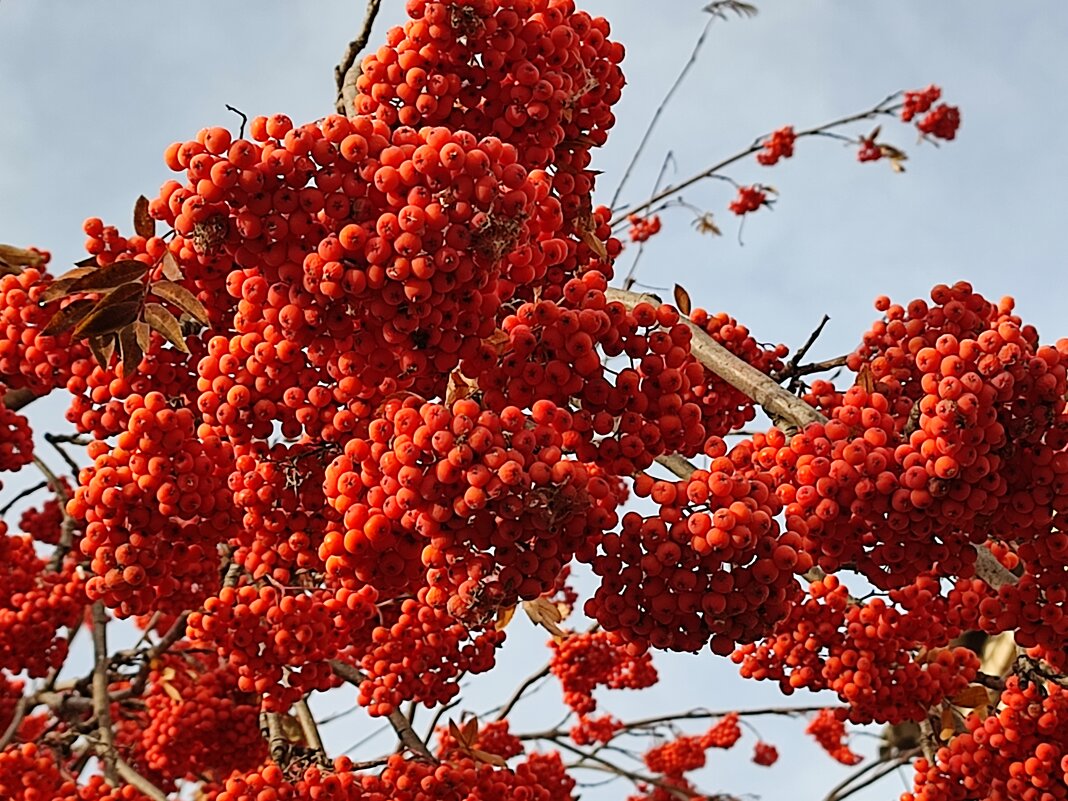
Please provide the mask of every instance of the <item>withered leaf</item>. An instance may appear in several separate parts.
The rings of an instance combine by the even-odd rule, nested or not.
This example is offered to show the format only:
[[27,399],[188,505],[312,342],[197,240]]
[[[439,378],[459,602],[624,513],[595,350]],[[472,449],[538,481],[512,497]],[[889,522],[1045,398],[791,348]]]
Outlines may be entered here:
[[136,338],[137,343],[143,352],[149,352],[151,341],[151,329],[147,322],[139,320],[133,324],[133,328]]
[[184,700],[179,690],[167,680],[161,680],[160,685],[164,691],[175,703],[180,704],[184,702]]
[[135,232],[146,239],[155,236],[155,220],[149,215],[149,201],[144,195],[140,195],[135,202],[133,213],[133,224]]
[[531,621],[545,629],[556,638],[565,638],[568,634],[557,624],[563,619],[558,607],[546,597],[543,596],[531,601],[523,601],[524,610]]
[[162,273],[165,278],[170,281],[179,281],[183,278],[180,266],[172,253],[168,250],[164,255],[161,262],[162,268]]
[[941,713],[939,738],[944,742],[948,741],[956,734],[956,719],[953,711],[951,707],[944,707]]
[[861,387],[869,394],[875,391],[875,380],[874,375],[869,364],[865,363],[861,367],[855,379],[855,385]]
[[593,231],[582,227],[579,231],[580,238],[600,260],[604,260],[609,256],[605,245],[596,235]]
[[69,293],[100,291],[111,289],[140,278],[148,271],[149,265],[143,262],[131,259],[117,261],[88,273],[76,279],[69,289]]
[[469,748],[473,748],[477,741],[478,737],[478,721],[477,717],[470,717],[465,723],[462,729],[463,744]]
[[136,371],[143,357],[143,350],[139,344],[136,329],[137,321],[121,329],[118,336],[122,367],[124,377],[129,377]]
[[95,272],[95,268],[87,267],[79,267],[67,272],[53,281],[41,295],[41,300],[46,303],[65,296],[70,293],[70,289],[76,280],[93,272]]
[[480,749],[473,748],[468,750],[468,754],[477,761],[482,762],[497,767],[507,767],[507,761],[498,754],[491,753]]
[[17,247],[5,244],[0,244],[0,261],[15,267],[33,267],[40,266],[44,261],[42,254],[36,251]]
[[298,720],[295,716],[288,714],[279,715],[280,726],[282,733],[289,742],[294,743],[300,743],[304,742],[304,737],[303,730]]
[[174,316],[161,305],[153,303],[147,303],[144,309],[144,318],[148,325],[159,333],[179,350],[185,353],[190,353],[182,335],[180,326]]
[[93,255],[90,255],[74,263],[76,268],[84,268],[89,267],[94,268],[98,267],[97,257]]
[[475,392],[475,388],[474,383],[467,380],[457,368],[451,375],[449,384],[446,391],[445,401],[445,405],[449,407],[458,400],[465,399]]
[[88,341],[91,350],[98,363],[102,366],[109,366],[115,347],[115,341],[113,336],[109,335],[100,337],[90,337]]
[[79,299],[69,304],[54,314],[45,327],[41,330],[41,334],[53,336],[74,327],[89,314],[96,305],[96,301],[88,299]]
[[451,718],[449,721],[449,728],[450,734],[460,747],[466,749],[470,749],[472,744],[467,741],[464,731],[466,730],[466,725],[463,731]]
[[100,309],[119,304],[137,300],[143,296],[144,286],[138,282],[129,282],[121,285],[103,295],[96,303],[96,308]]
[[514,604],[507,607],[503,607],[498,610],[494,624],[495,630],[499,631],[505,629],[509,624],[513,618],[516,608]]
[[976,709],[990,705],[990,694],[986,687],[978,684],[970,684],[951,699],[951,703],[959,707],[971,709]]
[[677,283],[674,286],[674,297],[676,306],[683,316],[689,316],[691,311],[692,306],[690,297],[686,289]]
[[198,298],[194,296],[191,292],[180,285],[171,281],[164,280],[156,282],[151,285],[151,290],[154,295],[171,303],[204,325],[208,325],[209,319],[207,310]]
[[99,304],[74,328],[74,336],[86,337],[99,336],[116,332],[125,326],[135,321],[140,310],[140,303],[136,301],[127,301],[111,305],[107,305],[101,308]]

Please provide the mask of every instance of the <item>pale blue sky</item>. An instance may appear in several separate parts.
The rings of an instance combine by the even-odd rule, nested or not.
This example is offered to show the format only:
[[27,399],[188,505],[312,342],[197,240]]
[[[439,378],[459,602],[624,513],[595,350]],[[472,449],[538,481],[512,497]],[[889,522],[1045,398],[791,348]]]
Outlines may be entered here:
[[[652,141],[623,198],[637,200],[650,189],[667,149],[673,150],[679,179],[749,144],[755,136],[786,124],[804,127],[866,108],[896,89],[939,83],[964,116],[959,140],[937,149],[903,126],[884,125],[884,138],[909,152],[908,173],[895,176],[885,163],[857,164],[853,151],[830,141],[801,141],[794,159],[769,170],[748,161],[728,173],[739,182],[770,182],[782,192],[774,211],[761,210],[748,221],[739,247],[735,219],[724,210],[733,192],[724,184],[712,181],[686,193],[686,200],[714,212],[726,236],[717,240],[695,234],[684,211],[663,214],[664,231],[647,246],[637,278],[650,285],[685,284],[698,306],[731,312],[763,340],[799,344],[825,311],[833,319],[813,354],[817,359],[848,351],[873,318],[872,299],[882,292],[902,300],[924,295],[934,283],[968,279],[991,298],[1013,293],[1023,315],[1049,342],[1064,334],[1065,203],[1061,186],[1068,169],[1063,133],[1068,122],[1068,5],[1052,0],[1020,4],[979,0],[899,0],[892,4],[863,0],[758,0],[760,17],[719,24]],[[302,122],[333,110],[333,66],[363,17],[363,2],[116,2],[4,0],[0,13],[0,241],[51,248],[59,268],[81,257],[81,221],[90,214],[126,226],[135,196],[152,193],[168,176],[160,157],[165,145],[215,123],[237,127],[227,102],[253,115],[283,111]],[[705,19],[696,0],[589,0],[581,6],[612,19],[615,36],[627,46],[627,87],[617,111],[619,125],[593,166],[605,171],[598,199],[607,201],[654,108],[686,58]],[[703,789],[774,798],[819,798],[844,774],[801,733],[803,723],[762,720],[757,723],[784,756],[770,771],[748,763],[751,736],[743,753],[712,753]],[[603,707],[623,717],[697,705],[726,709],[778,703],[774,687],[740,681],[730,663],[707,656],[657,660],[667,680],[647,697],[605,694]],[[539,637],[518,619],[498,673],[473,685],[468,708],[492,707],[519,678],[544,659]],[[329,741],[343,747],[366,731],[366,719],[356,714],[327,728]],[[554,722],[556,690],[548,687],[523,712],[532,724]],[[402,0],[386,0],[373,41],[404,14]],[[890,777],[857,799],[896,797],[902,781]],[[32,419],[45,428],[62,419],[60,406],[42,404]],[[585,798],[625,798],[627,787],[583,792]]]

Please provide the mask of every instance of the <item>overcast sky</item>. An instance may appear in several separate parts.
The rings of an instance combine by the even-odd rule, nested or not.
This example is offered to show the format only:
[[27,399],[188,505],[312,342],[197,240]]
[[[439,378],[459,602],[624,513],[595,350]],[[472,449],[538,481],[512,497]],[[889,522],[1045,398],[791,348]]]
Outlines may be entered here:
[[[1068,4],[1052,0],[1021,4],[989,1],[758,0],[759,17],[717,24],[683,89],[665,114],[622,198],[635,201],[647,194],[669,149],[676,165],[667,180],[682,179],[782,125],[809,126],[867,108],[894,90],[939,84],[964,117],[958,141],[936,148],[903,126],[884,125],[882,138],[909,152],[908,172],[897,176],[886,163],[858,164],[853,151],[828,140],[799,142],[795,158],[769,171],[749,160],[728,173],[742,183],[765,181],[782,193],[773,211],[761,210],[747,221],[739,246],[736,220],[725,210],[733,190],[714,181],[686,193],[686,201],[714,212],[725,236],[716,240],[694,233],[685,210],[663,214],[664,231],[645,248],[637,279],[653,287],[684,283],[697,305],[734,314],[762,340],[799,344],[825,311],[833,320],[812,353],[817,359],[849,351],[873,318],[872,299],[883,292],[903,301],[925,295],[934,283],[968,279],[991,298],[1014,294],[1022,314],[1050,342],[1067,333],[1064,318],[1066,127]],[[254,114],[283,111],[300,123],[333,111],[333,66],[363,18],[362,1],[115,2],[4,0],[0,13],[0,241],[52,249],[58,269],[81,256],[81,221],[90,214],[127,227],[134,197],[153,193],[168,174],[160,159],[164,146],[210,124],[237,125],[225,103]],[[628,54],[624,67],[629,84],[617,109],[618,126],[593,166],[604,171],[597,200],[607,202],[657,103],[684,62],[705,20],[697,0],[587,0],[586,9],[609,17]],[[701,781],[705,790],[818,800],[844,774],[800,733],[804,723],[764,719],[757,724],[784,756],[778,766],[764,770],[745,761],[750,752],[713,753]],[[772,687],[739,680],[731,664],[708,656],[657,660],[667,680],[647,696],[603,695],[603,707],[621,717],[697,705],[723,709],[779,703]],[[545,659],[539,640],[517,619],[498,674],[472,687],[468,709],[492,707],[525,672]],[[353,743],[367,728],[366,717],[354,715],[326,730],[335,747]],[[386,0],[372,42],[403,17],[403,0]],[[527,720],[551,723],[556,688],[544,689]],[[33,419],[38,427],[61,427],[62,406],[42,404]],[[903,783],[891,777],[855,799],[894,797]],[[585,798],[625,798],[626,787],[584,791]],[[875,741],[861,739],[855,746],[869,752]]]

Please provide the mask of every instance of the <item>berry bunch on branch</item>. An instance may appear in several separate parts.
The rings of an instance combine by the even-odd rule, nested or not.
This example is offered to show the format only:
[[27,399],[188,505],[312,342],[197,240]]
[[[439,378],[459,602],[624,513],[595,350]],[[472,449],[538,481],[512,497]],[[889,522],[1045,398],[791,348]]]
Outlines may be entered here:
[[[605,21],[564,0],[407,0],[408,21],[365,52],[378,2],[338,69],[339,111],[302,124],[281,113],[254,117],[238,132],[210,126],[164,151],[173,177],[135,205],[130,233],[93,216],[84,221],[86,259],[54,276],[47,251],[0,246],[0,470],[41,469],[45,480],[12,500],[47,489],[49,498],[0,530],[0,792],[5,799],[162,800],[195,792],[205,801],[574,799],[584,770],[631,782],[637,799],[705,799],[695,773],[739,742],[756,715],[812,716],[806,730],[840,764],[858,764],[845,724],[916,725],[916,743],[888,743],[880,771],[915,759],[915,799],[1068,799],[1068,739],[1062,699],[1068,659],[1068,535],[1059,522],[1068,505],[1068,339],[1046,344],[1007,299],[992,302],[965,282],[933,287],[929,300],[875,301],[879,316],[853,352],[825,363],[803,363],[809,346],[764,345],[736,318],[695,307],[681,286],[671,302],[631,291],[633,275],[616,278],[623,226],[643,245],[689,186],[712,177],[737,188],[728,209],[744,216],[772,203],[766,183],[739,183],[723,172],[749,158],[770,168],[816,137],[849,142],[860,161],[886,159],[900,172],[906,153],[881,140],[883,124],[910,122],[925,139],[955,139],[961,117],[935,87],[893,95],[869,109],[813,128],[782,127],[693,177],[622,208],[600,205],[594,156],[616,123],[624,50]],[[776,681],[782,693],[825,691],[834,704],[713,712],[702,707],[644,720],[623,720],[600,707],[600,689],[639,691],[656,684],[655,653],[707,651],[739,663],[743,677]],[[464,677],[492,670],[518,607],[552,635],[549,663],[521,683],[491,721],[453,711]],[[398,746],[358,764],[326,746],[308,700],[331,690],[391,727]],[[36,451],[26,405],[65,389],[73,434],[46,437],[71,470],[59,476]],[[514,707],[549,675],[559,680],[568,717],[552,729],[523,732],[514,723]],[[1021,653],[1003,676],[964,643],[975,637],[1013,637]],[[73,637],[85,628],[93,663],[80,678],[61,678]],[[126,619],[141,632],[133,648],[109,648],[108,627]],[[773,766],[780,752],[754,730],[753,763]],[[741,2],[709,4],[710,20],[754,11]],[[438,710],[427,739],[412,724],[417,705]],[[580,602],[594,627],[577,634],[568,619]],[[831,793],[841,799],[866,778],[857,773]],[[696,210],[700,230],[718,232],[710,213]],[[742,433],[761,411],[773,426]]]

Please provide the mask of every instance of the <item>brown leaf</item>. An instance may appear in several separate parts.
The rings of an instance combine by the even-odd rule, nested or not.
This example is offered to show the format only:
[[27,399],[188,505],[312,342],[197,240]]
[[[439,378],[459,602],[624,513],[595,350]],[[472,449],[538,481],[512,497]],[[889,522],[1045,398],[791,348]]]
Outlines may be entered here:
[[534,600],[523,602],[523,607],[529,619],[536,625],[543,627],[555,637],[562,638],[567,637],[567,633],[557,625],[563,619],[558,607],[547,598],[543,596]]
[[683,316],[689,317],[692,306],[690,297],[686,289],[676,283],[674,286],[674,297],[676,306]]
[[944,707],[941,713],[939,738],[944,742],[948,741],[956,734],[956,719],[953,711],[951,707]]
[[121,329],[118,336],[122,367],[124,377],[129,377],[136,371],[143,357],[143,350],[139,344],[136,330],[139,320]]
[[987,688],[978,684],[970,684],[951,699],[951,703],[959,707],[970,709],[976,709],[980,707],[984,707],[990,705],[990,695]]
[[99,302],[94,308],[74,329],[74,335],[78,337],[90,337],[113,333],[136,320],[140,309],[140,303],[136,301],[126,301],[117,304],[101,307]]
[[875,391],[875,379],[873,373],[869,364],[865,363],[861,367],[855,379],[855,385],[861,387],[869,394]]
[[95,270],[77,279],[69,288],[69,293],[101,291],[114,288],[142,277],[149,268],[149,264],[139,261],[130,259],[121,260]]
[[474,748],[467,750],[471,757],[478,761],[497,767],[507,767],[507,761],[499,755],[478,749]]
[[105,293],[96,301],[96,308],[100,309],[119,304],[134,301],[138,301],[143,297],[144,287],[140,282],[130,282],[119,286]]
[[185,353],[190,353],[182,335],[180,327],[174,316],[161,305],[153,303],[147,303],[144,309],[145,320],[151,328],[159,333],[179,350]]
[[148,352],[151,344],[151,327],[145,322],[138,319],[133,325],[137,343],[143,352]]
[[97,261],[97,257],[93,255],[90,255],[74,263],[76,268],[84,268],[89,267],[95,269],[99,266]]
[[17,247],[5,244],[0,244],[0,261],[5,263],[14,267],[37,267],[44,263],[44,259],[41,253],[36,251]]
[[465,742],[463,732],[451,718],[449,721],[449,732],[453,739],[462,747],[469,747]]
[[463,744],[469,748],[473,748],[477,742],[478,736],[478,721],[477,717],[471,717],[465,723],[461,731],[463,738]]
[[79,299],[69,304],[55,313],[46,325],[41,331],[41,335],[53,336],[74,327],[95,307],[96,301],[89,299]]
[[155,236],[155,220],[149,215],[149,201],[143,194],[136,199],[133,214],[133,224],[135,232],[146,239]]
[[102,337],[90,337],[88,341],[89,346],[99,365],[105,367],[109,365],[115,348],[115,340],[113,336],[109,335]]
[[464,377],[459,370],[455,370],[451,375],[449,384],[446,391],[445,401],[445,405],[449,407],[458,400],[466,398],[473,394],[475,390],[475,385]]
[[721,231],[715,223],[712,212],[706,212],[696,217],[693,222],[695,229],[702,234],[722,235]]
[[498,355],[502,354],[507,348],[511,341],[510,336],[498,327],[491,335],[483,341],[495,349]]
[[208,325],[209,317],[207,310],[198,298],[197,298],[188,290],[173,281],[157,281],[151,285],[151,290],[154,295],[171,303],[194,318],[203,325]]
[[290,743],[304,743],[304,733],[299,721],[295,716],[288,714],[281,714],[279,718],[280,727],[283,735]]
[[63,297],[69,294],[71,286],[80,278],[93,272],[95,272],[95,268],[87,267],[81,267],[70,271],[59,277],[50,284],[41,295],[41,301],[46,303]]
[[605,245],[588,226],[577,226],[580,238],[600,260],[604,260],[609,256]]
[[497,631],[505,629],[509,624],[513,618],[516,609],[516,605],[509,606],[498,609],[494,626]]
[[165,278],[170,281],[179,281],[183,278],[181,268],[173,255],[169,250],[165,252],[162,261],[162,273]]

